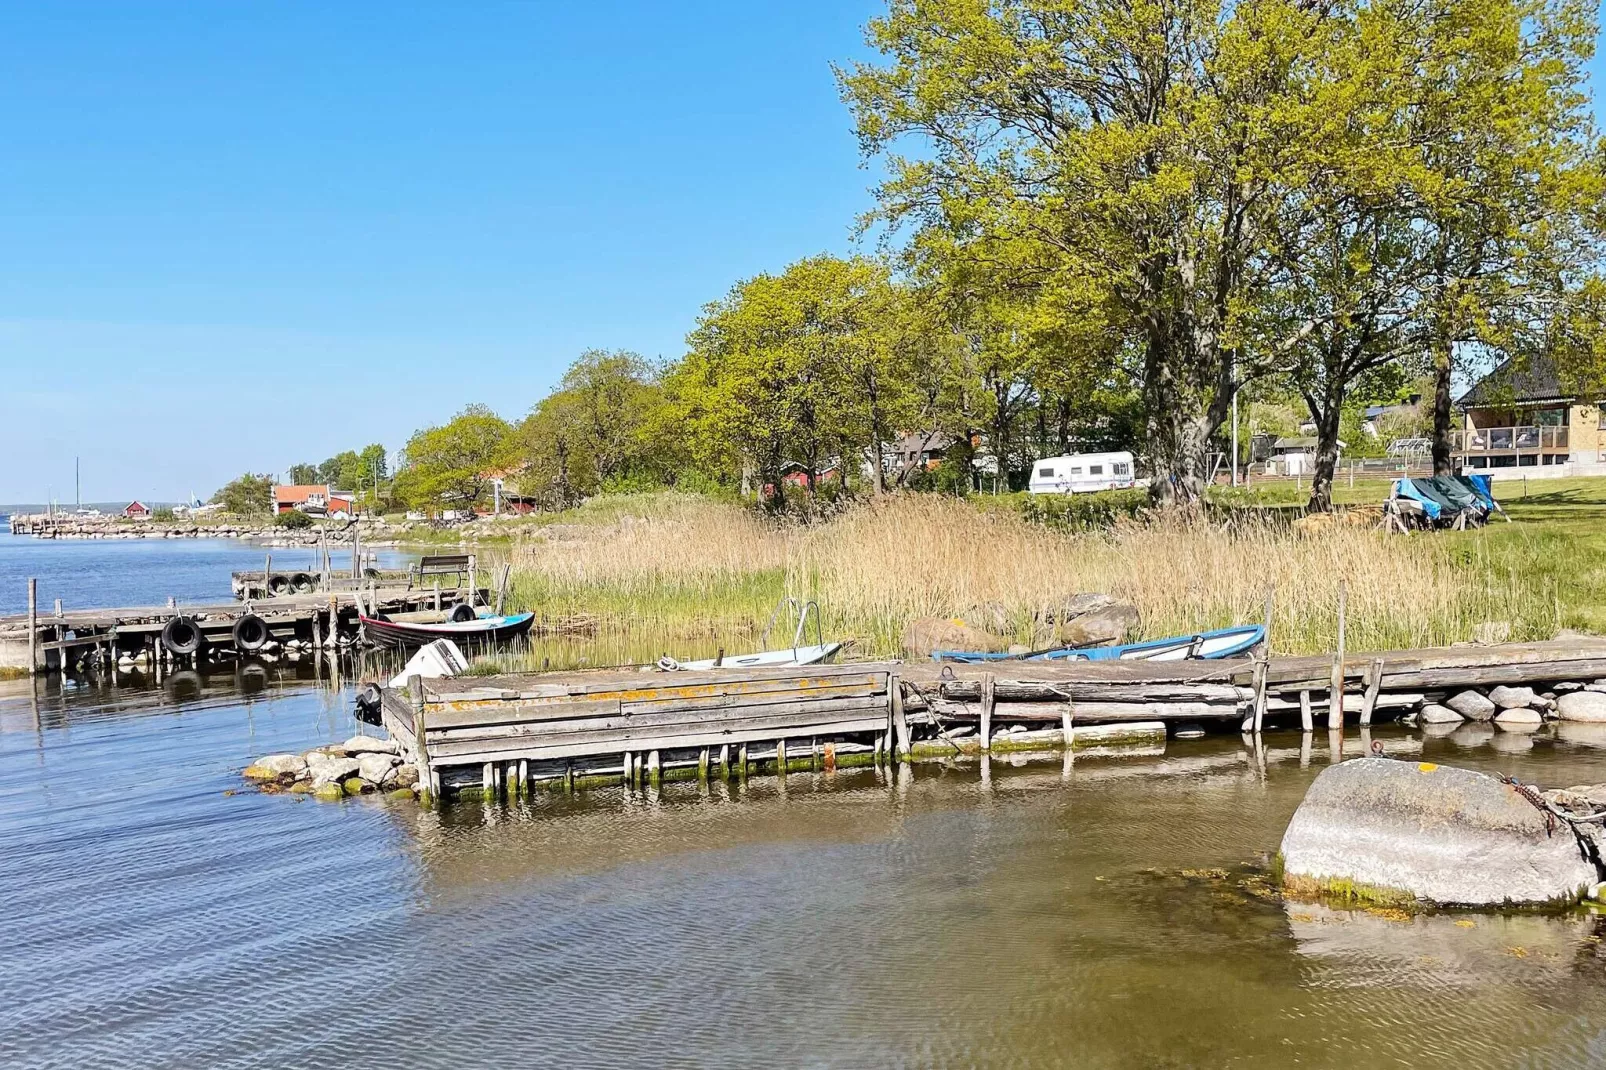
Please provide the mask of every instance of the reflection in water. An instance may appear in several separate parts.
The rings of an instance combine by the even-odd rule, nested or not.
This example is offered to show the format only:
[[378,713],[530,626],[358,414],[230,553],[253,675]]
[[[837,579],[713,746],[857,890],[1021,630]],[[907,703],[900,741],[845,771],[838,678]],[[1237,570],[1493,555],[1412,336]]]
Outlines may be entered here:
[[[1394,917],[1255,898],[1207,874],[1263,866],[1306,787],[1333,755],[1365,753],[1361,736],[1279,732],[1257,741],[1215,736],[1138,758],[1005,756],[886,771],[855,769],[630,792],[615,788],[506,806],[465,802],[435,811],[375,797],[332,803],[242,791],[237,771],[253,757],[351,735],[350,695],[271,667],[251,666],[144,686],[0,684],[0,1065],[11,1067],[350,1065],[748,1065],[1427,1066],[1598,1065],[1606,1001],[1596,921],[1583,915]],[[1544,785],[1606,781],[1606,752],[1548,727],[1520,754],[1381,727],[1370,734],[1390,753],[1506,771]]]

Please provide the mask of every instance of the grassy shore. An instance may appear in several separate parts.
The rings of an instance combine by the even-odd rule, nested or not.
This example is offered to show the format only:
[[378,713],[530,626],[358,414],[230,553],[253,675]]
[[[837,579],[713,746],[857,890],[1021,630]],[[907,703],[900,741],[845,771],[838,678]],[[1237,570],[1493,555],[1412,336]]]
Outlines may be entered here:
[[[1469,640],[1487,623],[1514,639],[1546,638],[1567,627],[1606,632],[1606,480],[1547,482],[1496,488],[1517,522],[1464,533],[1388,537],[1363,526],[1337,525],[1304,534],[1265,520],[1227,526],[1199,523],[1123,522],[1102,533],[1069,533],[1027,522],[996,499],[973,503],[916,494],[868,503],[814,525],[772,521],[738,504],[676,494],[606,497],[521,531],[513,548],[512,604],[554,616],[583,613],[643,638],[642,646],[688,655],[754,648],[772,607],[783,594],[819,600],[828,636],[853,636],[869,654],[895,654],[904,625],[915,617],[1003,615],[1017,641],[1030,642],[1034,618],[1043,606],[1077,592],[1104,591],[1130,600],[1140,608],[1146,638],[1260,620],[1268,587],[1276,591],[1275,647],[1281,652],[1320,652],[1335,645],[1338,579],[1348,580],[1349,645],[1356,650],[1434,645]],[[1386,491],[1386,482],[1342,488],[1346,499],[1376,503]]]

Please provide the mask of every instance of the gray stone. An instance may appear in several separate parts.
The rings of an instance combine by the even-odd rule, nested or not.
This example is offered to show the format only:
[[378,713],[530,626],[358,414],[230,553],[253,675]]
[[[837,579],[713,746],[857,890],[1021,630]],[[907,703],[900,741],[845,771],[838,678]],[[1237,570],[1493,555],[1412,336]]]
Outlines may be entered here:
[[1172,734],[1175,739],[1199,739],[1204,737],[1206,733],[1202,726],[1190,723],[1176,726]]
[[1422,709],[1418,717],[1419,721],[1424,724],[1460,724],[1464,719],[1461,714],[1445,706],[1437,704],[1427,704]]
[[394,741],[359,735],[346,740],[339,748],[346,756],[355,757],[365,754],[373,753],[394,754],[398,753],[398,746]]
[[910,655],[928,657],[934,652],[946,650],[996,652],[1007,650],[1009,641],[956,620],[932,617],[913,620],[906,626],[902,639],[903,650]]
[[1488,721],[1493,717],[1497,705],[1486,697],[1476,691],[1466,690],[1447,700],[1444,704],[1470,721]]
[[1531,707],[1535,704],[1536,695],[1532,688],[1524,686],[1518,687],[1501,685],[1493,688],[1487,697],[1498,707],[1502,709],[1514,709]]
[[1391,894],[1445,904],[1482,905],[1575,901],[1600,879],[1594,866],[1584,859],[1569,826],[1550,834],[1543,813],[1509,785],[1483,773],[1432,764],[1366,757],[1329,767],[1316,779],[1290,822],[1281,849],[1286,886],[1291,893],[1350,890],[1387,898]]
[[298,777],[306,771],[306,761],[299,755],[288,753],[267,755],[255,761],[254,766],[268,770],[278,775],[290,775]]
[[394,755],[382,753],[366,753],[357,758],[359,777],[377,786],[385,784],[395,766],[400,764],[400,759]]
[[1494,721],[1498,727],[1507,731],[1526,732],[1536,731],[1543,723],[1543,719],[1539,711],[1527,708],[1512,708],[1504,710],[1495,716]]
[[404,764],[394,768],[391,773],[390,786],[401,788],[411,788],[419,782],[419,775],[416,766],[409,764]]
[[1574,681],[1567,681],[1554,684],[1552,690],[1557,693],[1561,693],[1581,690],[1585,687],[1583,683]]
[[1140,618],[1137,608],[1127,603],[1117,602],[1092,613],[1084,614],[1055,626],[1055,639],[1070,646],[1092,646],[1119,643],[1138,630]]
[[308,755],[308,770],[315,788],[330,784],[339,784],[359,773],[360,767],[358,760],[349,758],[338,758]]
[[1453,722],[1426,722],[1420,725],[1420,729],[1424,737],[1433,738],[1441,738],[1450,736],[1459,730],[1464,723],[1457,715],[1457,720]]
[[1557,700],[1557,714],[1561,720],[1579,722],[1606,722],[1606,694],[1589,689],[1561,695]]

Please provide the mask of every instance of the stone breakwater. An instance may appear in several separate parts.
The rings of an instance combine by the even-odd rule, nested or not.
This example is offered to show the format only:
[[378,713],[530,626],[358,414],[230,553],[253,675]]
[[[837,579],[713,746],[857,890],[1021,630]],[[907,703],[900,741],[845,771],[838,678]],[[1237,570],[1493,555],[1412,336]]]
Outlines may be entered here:
[[1538,731],[1547,721],[1579,723],[1606,723],[1606,677],[1590,681],[1562,681],[1541,690],[1526,686],[1497,686],[1487,689],[1466,689],[1446,697],[1442,703],[1427,702],[1417,711],[1400,718],[1406,723],[1416,722],[1431,734],[1448,733],[1466,724],[1486,723],[1508,732],[1525,733]]
[[360,536],[364,544],[372,546],[395,540],[407,534],[409,527],[380,521],[365,521],[349,528],[337,521],[322,532],[318,526],[297,530],[289,529],[267,521],[258,522],[247,520],[211,523],[141,521],[112,518],[77,518],[65,520],[59,518],[16,516],[11,518],[11,533],[49,540],[148,540],[171,539],[228,539],[247,540],[271,546],[317,546],[324,537],[334,543],[349,543],[355,534]]
[[413,798],[422,791],[416,766],[401,759],[395,742],[366,736],[356,736],[341,743],[315,748],[302,754],[283,753],[264,756],[243,770],[243,775],[264,790],[313,795],[321,800],[384,792],[399,797]]

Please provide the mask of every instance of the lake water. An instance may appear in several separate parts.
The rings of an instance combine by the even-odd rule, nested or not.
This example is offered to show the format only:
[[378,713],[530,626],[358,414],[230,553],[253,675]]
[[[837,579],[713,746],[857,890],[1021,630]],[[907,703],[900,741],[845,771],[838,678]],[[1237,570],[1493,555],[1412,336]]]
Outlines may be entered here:
[[[343,738],[355,732],[350,693],[300,675],[255,669],[171,677],[162,688],[50,680],[0,683],[0,1067],[21,1067],[875,1066],[1284,1067],[1576,1067],[1606,1065],[1606,926],[1593,914],[1399,916],[1344,912],[1257,896],[1254,879],[1310,781],[1333,757],[1322,733],[1302,760],[1299,733],[1268,733],[1264,764],[1237,736],[1168,743],[1163,757],[909,767],[894,777],[863,769],[629,794],[618,788],[509,806],[462,802],[436,810],[372,797],[331,802],[245,790],[237,773],[254,756]],[[1373,734],[1393,753],[1512,774],[1545,785],[1606,781],[1606,739],[1541,737],[1531,745],[1470,730],[1442,739],[1382,728]]]

